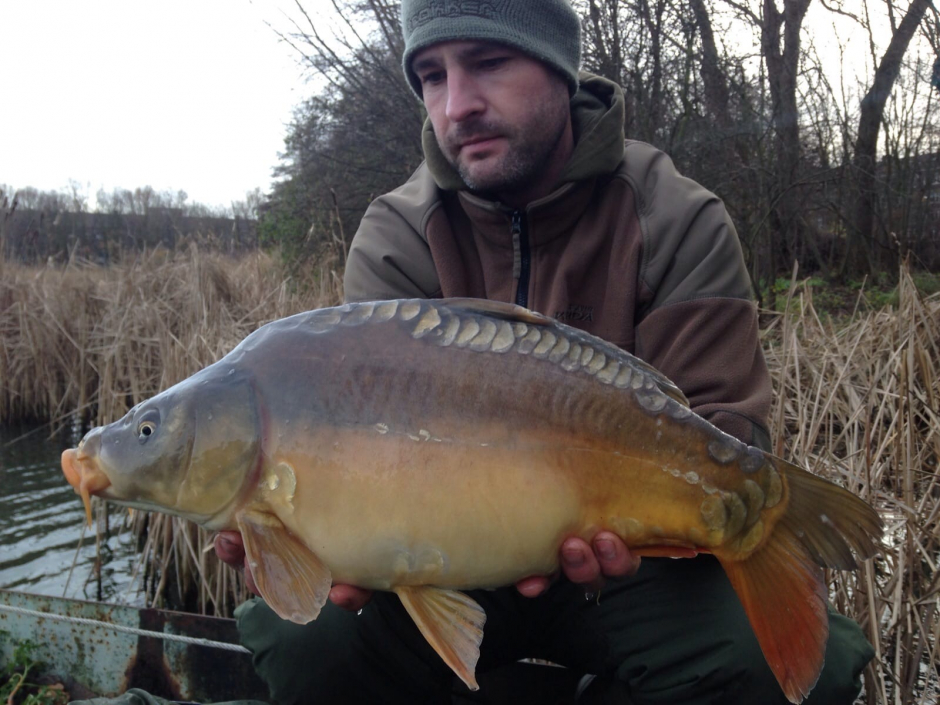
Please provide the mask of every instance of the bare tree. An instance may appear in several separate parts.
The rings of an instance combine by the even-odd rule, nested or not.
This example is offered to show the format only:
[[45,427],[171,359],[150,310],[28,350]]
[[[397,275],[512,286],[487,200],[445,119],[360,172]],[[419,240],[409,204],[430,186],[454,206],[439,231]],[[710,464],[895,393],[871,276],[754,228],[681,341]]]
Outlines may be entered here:
[[424,117],[421,105],[412,92],[401,71],[403,45],[398,24],[399,3],[390,0],[335,0],[333,23],[316,22],[298,1],[298,16],[290,21],[290,28],[275,31],[296,50],[311,71],[326,81],[324,90],[304,103],[297,111],[277,173],[284,178],[275,187],[267,203],[261,209],[261,233],[266,242],[277,243],[292,264],[335,247],[344,251],[365,209],[373,198],[405,181],[423,159],[420,134]]
[[930,4],[930,0],[912,0],[900,24],[895,26],[893,11],[891,15],[893,32],[891,40],[876,69],[873,82],[862,100],[853,163],[857,184],[857,204],[855,209],[854,226],[842,268],[843,277],[848,272],[871,274],[874,267],[871,250],[874,226],[878,137],[886,103],[900,72],[903,57]]
[[[799,173],[801,146],[797,100],[797,86],[800,64],[802,23],[811,0],[784,0],[783,9],[778,9],[775,0],[762,0],[762,16],[759,22],[761,33],[761,48],[766,67],[775,137],[775,182],[772,187],[773,208],[770,219],[773,235],[785,246],[784,255],[792,258],[801,248],[802,222],[800,217],[801,197],[799,191]],[[771,262],[771,268],[777,270],[779,263]]]
[[729,106],[730,98],[727,78],[721,66],[720,58],[713,31],[710,15],[704,0],[689,0],[689,5],[695,19],[702,45],[701,74],[704,85],[705,104],[709,114],[721,129],[729,131],[732,129],[732,119]]

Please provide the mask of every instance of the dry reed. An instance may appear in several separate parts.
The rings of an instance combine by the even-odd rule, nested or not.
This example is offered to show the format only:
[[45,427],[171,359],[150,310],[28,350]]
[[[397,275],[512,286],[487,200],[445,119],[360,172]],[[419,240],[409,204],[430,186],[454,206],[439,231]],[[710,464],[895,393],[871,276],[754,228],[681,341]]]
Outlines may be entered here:
[[[119,418],[133,405],[187,377],[223,356],[249,333],[265,323],[301,311],[337,303],[342,296],[339,281],[327,262],[300,282],[286,278],[277,262],[260,251],[235,259],[190,248],[182,252],[150,251],[107,268],[74,261],[63,267],[27,267],[0,260],[0,423],[25,419],[51,420],[53,427],[74,422],[77,413],[86,422],[104,424]],[[141,539],[141,561],[136,569],[151,605],[173,604],[209,613],[229,614],[246,595],[241,577],[202,548],[212,539],[205,531],[176,518],[133,511],[126,520]]]
[[938,702],[937,656],[940,541],[940,488],[937,481],[937,464],[940,457],[940,377],[937,369],[940,340],[940,297],[922,298],[906,269],[901,270],[898,307],[859,313],[838,325],[820,320],[812,304],[812,290],[807,288],[792,299],[790,315],[780,316],[766,333],[766,352],[776,391],[772,420],[776,454],[788,456],[819,474],[834,480],[875,504],[887,523],[887,536],[882,554],[853,573],[831,573],[831,596],[838,610],[859,621],[876,650],[876,658],[866,671],[863,702],[879,705]]
[[[776,317],[763,335],[776,394],[771,422],[776,452],[842,484],[879,507],[889,529],[883,553],[856,572],[830,575],[832,602],[862,625],[878,654],[865,675],[864,703],[882,705],[938,701],[938,590],[940,586],[940,491],[936,471],[940,452],[940,375],[940,297],[921,298],[906,270],[901,272],[898,308],[858,312],[838,325],[816,315],[809,286],[792,289],[790,312]],[[78,410],[93,410],[98,423],[117,419],[131,405],[185,377],[224,354],[249,332],[267,321],[338,300],[337,276],[324,267],[313,278],[317,290],[300,296],[280,275],[277,265],[260,253],[234,261],[192,250],[183,256],[152,253],[107,269],[74,263],[63,269],[28,269],[0,262],[0,420],[17,416],[62,419]],[[212,538],[194,526],[166,516],[135,513],[129,518],[141,537],[140,580],[151,604],[160,605],[170,591],[186,597],[192,609],[228,615],[246,593],[241,577],[205,550]]]
[[183,252],[151,251],[120,264],[105,268],[75,261],[64,267],[35,268],[0,262],[0,422],[21,419],[63,419],[79,412],[101,423],[119,418],[130,406],[185,378],[225,354],[246,335],[263,323],[307,309],[339,301],[338,281],[328,272],[316,272],[308,279],[317,286],[299,286],[282,276],[279,266],[263,252],[236,259],[202,252],[194,246]]

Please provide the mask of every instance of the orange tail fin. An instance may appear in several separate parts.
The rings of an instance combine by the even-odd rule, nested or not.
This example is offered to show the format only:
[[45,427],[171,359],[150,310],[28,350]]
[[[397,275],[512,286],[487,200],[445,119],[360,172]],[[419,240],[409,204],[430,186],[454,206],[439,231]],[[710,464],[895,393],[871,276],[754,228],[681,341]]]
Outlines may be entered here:
[[857,567],[851,551],[866,559],[874,554],[883,529],[882,522],[873,508],[844,489],[774,457],[773,462],[782,474],[787,488],[785,512],[761,546],[743,561],[715,552],[741,601],[766,659],[789,701],[799,704],[814,686],[822,669],[828,636],[827,593],[822,567],[853,569]]

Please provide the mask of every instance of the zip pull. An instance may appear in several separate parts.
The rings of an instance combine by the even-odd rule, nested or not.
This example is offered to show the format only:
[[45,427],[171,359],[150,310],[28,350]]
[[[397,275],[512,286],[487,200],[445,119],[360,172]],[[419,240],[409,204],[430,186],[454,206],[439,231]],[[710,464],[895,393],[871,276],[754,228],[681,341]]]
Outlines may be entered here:
[[522,231],[522,213],[518,210],[514,210],[511,216],[511,232],[514,257],[513,262],[513,279],[519,279],[521,275],[522,263],[520,238]]

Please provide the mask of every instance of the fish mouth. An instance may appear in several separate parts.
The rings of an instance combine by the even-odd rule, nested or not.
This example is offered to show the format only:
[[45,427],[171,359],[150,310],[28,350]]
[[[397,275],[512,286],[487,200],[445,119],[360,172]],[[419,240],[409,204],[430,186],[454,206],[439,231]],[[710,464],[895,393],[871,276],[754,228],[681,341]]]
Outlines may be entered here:
[[91,495],[102,491],[110,486],[111,482],[92,457],[77,449],[67,449],[62,453],[61,464],[64,475],[77,494],[81,496],[89,526],[92,522],[91,506],[90,499]]

